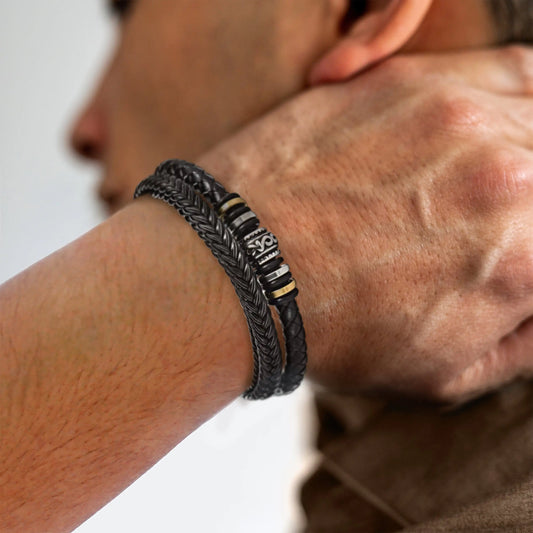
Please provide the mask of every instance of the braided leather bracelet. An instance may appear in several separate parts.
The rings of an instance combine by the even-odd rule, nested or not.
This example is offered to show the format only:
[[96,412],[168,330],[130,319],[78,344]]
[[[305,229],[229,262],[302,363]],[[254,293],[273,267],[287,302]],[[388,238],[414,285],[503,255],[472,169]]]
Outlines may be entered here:
[[[286,394],[297,388],[303,379],[307,360],[305,334],[301,317],[295,299],[298,292],[287,265],[283,265],[275,236],[259,226],[259,220],[242,199],[236,194],[228,194],[221,184],[199,167],[181,160],[170,160],[160,165],[153,176],[141,182],[135,193],[135,198],[144,194],[149,194],[168,203],[177,209],[198,233],[225,269],[231,280],[239,297],[249,325],[254,353],[254,375],[252,384],[243,396],[249,399],[265,398],[273,394]],[[281,372],[281,356],[276,336],[272,339],[273,323],[269,310],[265,313],[266,298],[262,296],[262,304],[257,299],[257,281],[271,304],[276,307],[282,323],[286,349],[285,371]],[[256,276],[249,277],[250,267]]]
[[229,231],[205,202],[189,185],[181,181],[165,179],[160,176],[152,176],[140,183],[135,192],[135,198],[144,194],[149,194],[153,197],[164,201],[180,213],[205,242],[231,279],[246,316],[250,332],[254,353],[254,374],[251,386],[243,395],[249,399],[264,399],[275,393],[279,387],[279,376],[281,372],[281,353],[275,329],[269,309],[253,272],[243,252],[239,249]]

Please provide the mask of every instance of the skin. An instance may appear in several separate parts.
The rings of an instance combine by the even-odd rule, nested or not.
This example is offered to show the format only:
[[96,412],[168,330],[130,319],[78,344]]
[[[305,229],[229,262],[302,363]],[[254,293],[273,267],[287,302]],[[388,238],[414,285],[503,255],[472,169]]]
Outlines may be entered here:
[[[104,166],[100,194],[112,212],[128,202],[141,175],[149,174],[158,162],[176,153],[182,158],[200,161],[230,188],[252,197],[254,208],[258,213],[269,191],[260,192],[266,179],[273,188],[271,167],[290,165],[284,152],[278,153],[277,132],[287,130],[282,120],[272,121],[268,128],[276,132],[269,139],[266,126],[258,133],[238,137],[233,145],[224,145],[227,152],[238,154],[238,162],[228,163],[219,149],[210,156],[208,149],[227,135],[312,84],[334,80],[334,69],[345,70],[331,54],[343,55],[343,47],[353,45],[338,28],[347,4],[328,0],[263,2],[259,6],[236,0],[222,2],[218,10],[206,2],[149,2],[135,1],[122,20],[118,45],[108,69],[73,129],[72,144],[80,153],[94,157]],[[322,272],[321,241],[307,250],[297,238],[290,253],[292,269],[302,286],[301,304],[305,306],[312,344],[319,353],[337,353],[335,360],[316,358],[310,361],[310,375],[329,387],[405,393],[450,399],[450,395],[436,391],[446,387],[453,391],[453,399],[473,394],[517,373],[516,365],[502,373],[497,364],[489,380],[483,369],[479,378],[456,390],[447,382],[460,380],[461,372],[471,372],[471,363],[498,349],[500,339],[511,333],[517,319],[499,325],[494,336],[480,331],[477,349],[470,351],[467,337],[460,348],[454,343],[442,358],[454,362],[448,369],[435,362],[433,353],[442,351],[436,331],[439,327],[448,336],[453,328],[443,316],[458,304],[452,299],[440,308],[428,294],[435,290],[434,278],[420,294],[402,277],[395,289],[389,280],[360,275],[358,285],[367,289],[357,302],[325,287],[339,287],[339,279],[326,271],[321,280],[307,279],[310,288],[318,283],[324,289],[305,291],[307,271]],[[396,45],[405,53],[473,48],[495,42],[496,31],[483,2],[416,1],[411,4],[415,13],[423,3],[415,33]],[[384,23],[388,1],[370,2],[371,15],[346,35],[365,43]],[[329,320],[338,320],[354,333],[332,347],[321,339],[329,339],[320,316],[338,300],[342,303]],[[290,248],[290,221],[276,220],[269,203],[263,210],[262,221],[282,235]],[[418,366],[421,375],[397,371],[404,363],[401,345],[407,354],[415,343],[420,345],[417,357],[428,364]],[[367,245],[352,237],[347,240],[344,270],[352,277],[342,281],[350,287],[354,282],[350,248],[357,250]],[[389,316],[399,298],[407,302],[400,312],[411,317],[410,321],[398,316],[382,322],[381,316]],[[368,270],[374,272],[373,257],[376,249],[390,249],[393,243],[384,241],[370,251]],[[335,203],[343,205],[344,187],[336,177]],[[195,35],[195,54],[204,60],[189,61],[190,35]],[[187,20],[190,32],[176,32],[173,20]],[[361,223],[344,214],[333,227]],[[386,282],[391,288],[387,299],[378,297],[378,286]],[[303,191],[297,192],[303,204],[321,203]],[[262,139],[269,158],[250,149]],[[317,235],[326,222],[302,220],[302,225],[316,227]],[[386,48],[388,40],[395,40],[386,33],[373,48]],[[388,174],[395,165],[393,153],[381,171]],[[298,268],[298,260],[304,251],[302,263],[311,261],[314,269]],[[414,331],[427,329],[429,341],[422,342]],[[455,262],[448,277],[463,276]],[[293,215],[299,208],[286,202],[282,206]],[[403,223],[406,209],[399,205],[397,219]],[[300,35],[291,30],[301,24],[309,30]],[[483,249],[483,254],[497,256],[502,251]],[[161,29],[156,40],[151,37],[153,26]],[[325,167],[319,175],[323,181],[330,171]],[[470,308],[473,315],[479,312],[480,302]],[[395,338],[396,347],[383,342]],[[243,44],[236,50],[231,39]],[[187,84],[182,81],[182,73],[187,71]],[[306,148],[296,137],[291,142]],[[393,202],[389,199],[386,206],[392,211]],[[360,324],[360,330],[351,326],[353,322]],[[392,365],[394,352],[399,362]],[[470,263],[484,260],[470,257]],[[385,276],[391,267],[385,262]],[[289,123],[302,120],[294,116]],[[378,358],[389,363],[376,364]],[[324,211],[318,204],[315,212]]]
[[[224,138],[307,87],[313,66],[342,36],[338,26],[346,7],[345,0],[278,0],[266,2],[248,2],[241,0],[218,0],[218,4],[206,1],[185,0],[177,2],[135,0],[120,22],[118,44],[98,85],[73,126],[71,144],[77,153],[101,164],[102,172],[99,194],[112,213],[130,201],[140,177],[149,175],[160,161],[179,153],[181,159],[194,160]],[[435,3],[419,29],[403,49],[407,51],[464,49],[495,41],[493,26],[481,1],[449,2],[441,0]],[[187,21],[187,31],[176,31],[175,21]],[[316,68],[311,80],[315,84],[329,77],[316,73]],[[468,21],[469,32],[462,31],[464,21]],[[306,27],[306,32],[293,31],[298,27]],[[153,27],[158,27],[157,38],[153,34]],[[440,27],[446,20],[446,32]]]
[[[391,59],[349,83],[317,88],[300,96],[198,157],[198,162],[214,172],[231,189],[242,191],[268,227],[279,235],[301,289],[300,301],[308,333],[311,375],[323,384],[451,400],[483,390],[528,371],[533,285],[528,240],[532,203],[530,137],[532,53],[518,48],[501,51]],[[176,213],[159,202],[147,198],[131,204],[85,236],[0,287],[0,429],[0,530],[5,531],[69,531],[97,510],[203,422],[246,389],[251,375],[250,343],[245,323],[229,281],[195,234]],[[192,3],[141,2],[125,23],[119,51],[74,134],[74,145],[101,158],[108,173],[103,189],[116,191],[112,207],[119,205],[135,174],[147,172],[172,149],[193,157],[242,124],[225,118],[225,105],[214,114],[214,99],[204,102],[210,112],[189,122],[207,133],[205,115],[218,133],[198,145],[176,127],[176,138],[165,138],[191,106],[175,111],[177,94],[186,101],[186,86],[163,82],[189,41],[169,23],[169,9],[192,9]],[[243,121],[251,119],[303,87],[313,65],[300,68],[300,76],[265,80],[264,98],[246,98],[245,84],[216,81],[230,101],[242,103]],[[269,6],[258,2],[253,31],[236,54],[256,52],[251,42],[258,31],[265,38],[296,23],[289,15],[309,16],[302,2],[279,2],[280,16],[273,27]],[[326,31],[304,54],[299,39],[263,60],[277,62],[281,73],[297,58],[321,58],[331,35]],[[207,17],[201,22],[215,24],[213,12],[196,3],[191,15]],[[247,3],[234,1],[232,17],[248,13]],[[161,85],[161,101],[153,106],[148,96]],[[162,28],[160,39],[150,40],[154,25]],[[159,59],[148,64],[144,46]],[[279,131],[287,131],[283,143],[279,143]],[[201,77],[201,64],[190,75]]]
[[[531,375],[533,276],[530,239],[532,182],[528,116],[529,105],[508,108],[505,119],[499,116],[515,90],[497,68],[492,69],[491,95],[479,75],[487,66],[485,53],[476,54],[476,69],[458,58],[452,69],[447,57],[431,56],[423,66],[405,55],[359,78],[348,93],[336,85],[309,92],[228,140],[202,158],[200,163],[248,199],[274,234],[284,234],[283,247],[301,289],[299,300],[306,320],[311,357],[309,367],[311,377],[330,388],[415,396],[449,402],[463,401],[520,375]],[[275,142],[283,124],[292,124],[284,146]],[[421,134],[433,138],[436,145],[412,147]],[[281,200],[273,201],[269,191],[275,191]],[[307,119],[302,118],[308,109],[315,110]],[[354,99],[366,105],[353,107]],[[468,78],[468,91],[461,83]],[[269,159],[260,157],[269,149]]]
[[[77,151],[102,163],[104,173],[99,193],[113,212],[130,200],[139,176],[148,175],[161,160],[178,153],[182,158],[193,160],[223,138],[303,88],[307,67],[334,41],[337,17],[327,1],[306,1],[244,2],[240,0],[227,0],[216,5],[212,2],[188,0],[177,2],[159,1],[137,1],[121,21],[119,43],[98,87],[74,127],[71,141]],[[292,30],[297,19],[307,28],[303,35]],[[176,31],[175,21],[186,21],[188,32]],[[153,27],[158,27],[157,39],[153,34]],[[192,53],[199,59],[191,60]],[[242,43],[237,49],[234,42]]]
[[[237,298],[211,254],[175,212],[148,199],[140,201],[85,236],[3,285],[0,298],[2,311],[0,334],[2,348],[0,430],[0,530],[12,532],[71,531],[125,488],[191,432],[244,391],[251,379],[250,343]],[[20,299],[22,288],[34,296],[30,299]],[[31,336],[26,330],[25,324],[32,324]],[[170,226],[174,229],[161,233],[160,228]]]

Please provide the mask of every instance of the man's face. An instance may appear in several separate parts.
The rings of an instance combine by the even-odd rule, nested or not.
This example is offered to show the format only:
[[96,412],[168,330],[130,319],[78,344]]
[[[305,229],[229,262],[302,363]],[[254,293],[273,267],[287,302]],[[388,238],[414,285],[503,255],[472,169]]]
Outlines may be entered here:
[[102,163],[105,172],[99,193],[111,209],[115,210],[131,199],[135,185],[153,170],[161,160],[176,157],[193,160],[216,142],[302,88],[310,64],[332,41],[336,30],[334,17],[328,15],[328,0],[115,0],[111,6],[120,17],[119,41],[113,57],[96,91],[77,121],[72,134],[73,145],[81,153]]
[[[103,164],[103,177],[99,192],[112,212],[131,200],[135,186],[163,160],[176,157],[192,160],[231,133],[302,89],[313,62],[339,40],[339,24],[350,0],[108,0],[120,19],[119,40],[113,57],[97,89],[75,125],[71,141],[78,152]],[[486,5],[476,0],[435,0],[433,17],[410,43],[409,50],[455,48],[483,43],[488,32]]]

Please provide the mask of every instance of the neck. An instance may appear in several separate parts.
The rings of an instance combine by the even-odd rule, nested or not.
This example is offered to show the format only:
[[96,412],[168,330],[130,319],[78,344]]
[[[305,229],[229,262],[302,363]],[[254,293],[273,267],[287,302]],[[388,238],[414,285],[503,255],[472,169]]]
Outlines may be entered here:
[[425,20],[417,32],[402,50],[407,52],[424,51],[432,52],[482,47],[497,44],[498,36],[491,11],[486,0],[435,0]]

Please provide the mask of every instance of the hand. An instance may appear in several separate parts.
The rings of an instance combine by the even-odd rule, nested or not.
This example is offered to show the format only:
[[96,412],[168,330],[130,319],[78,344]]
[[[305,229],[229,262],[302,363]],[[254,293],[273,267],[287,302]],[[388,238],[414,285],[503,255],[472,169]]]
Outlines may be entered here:
[[279,237],[280,248],[300,286],[299,302],[307,329],[310,377],[322,384],[336,388],[404,394],[454,402],[499,385],[515,377],[530,374],[533,367],[533,149],[531,120],[533,116],[533,51],[516,46],[500,50],[471,52],[448,55],[395,57],[346,84],[316,88],[290,102],[205,155],[199,163],[213,173],[229,190],[240,192],[265,225]]

